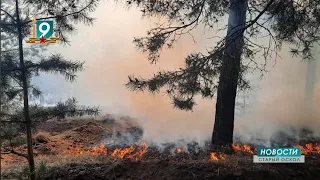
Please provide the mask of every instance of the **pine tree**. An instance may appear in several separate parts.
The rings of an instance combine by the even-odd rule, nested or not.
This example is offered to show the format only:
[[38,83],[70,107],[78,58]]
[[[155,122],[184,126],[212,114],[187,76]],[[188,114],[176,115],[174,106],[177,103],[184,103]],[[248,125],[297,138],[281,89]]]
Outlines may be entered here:
[[[227,145],[233,143],[234,117],[235,102],[237,90],[250,89],[250,84],[244,75],[257,71],[263,75],[266,71],[266,66],[269,61],[275,61],[282,44],[290,44],[291,48],[290,52],[294,55],[298,55],[305,59],[311,59],[310,47],[319,40],[320,34],[319,30],[320,17],[319,0],[312,1],[286,0],[188,0],[184,1],[178,0],[128,0],[129,6],[136,5],[143,13],[144,17],[159,17],[167,21],[148,31],[146,37],[135,38],[134,41],[139,49],[148,54],[148,59],[152,64],[159,60],[161,50],[165,48],[172,48],[175,42],[183,35],[190,35],[195,28],[203,28],[213,30],[228,16],[228,24],[224,29],[227,34],[221,40],[206,53],[193,53],[185,58],[185,66],[175,71],[162,71],[149,78],[139,78],[130,75],[127,87],[133,90],[156,92],[164,89],[173,102],[175,108],[191,111],[195,104],[194,99],[196,95],[211,99],[217,91],[215,120],[212,137],[212,145]],[[257,61],[262,56],[263,62]]]
[[[32,95],[39,95],[40,91],[31,85],[30,81],[32,77],[39,75],[39,72],[54,73],[59,73],[65,76],[67,80],[74,81],[76,71],[82,70],[83,62],[74,62],[65,60],[61,55],[54,55],[50,57],[41,58],[37,63],[34,57],[30,60],[25,59],[26,50],[23,46],[23,39],[28,36],[31,28],[31,17],[29,12],[36,11],[38,15],[37,19],[51,19],[55,20],[56,27],[55,32],[61,39],[61,43],[69,43],[68,35],[76,30],[74,25],[79,22],[91,25],[94,19],[88,16],[88,13],[93,11],[97,5],[98,0],[82,1],[69,0],[65,1],[55,0],[51,1],[41,0],[15,0],[15,2],[7,1],[1,5],[1,37],[3,34],[7,35],[8,44],[12,46],[17,46],[16,49],[10,48],[6,53],[1,53],[1,87],[2,91],[1,94],[6,105],[20,95],[23,99],[22,111],[18,109],[12,114],[1,111],[2,122],[5,122],[7,117],[9,123],[24,123],[27,136],[27,145],[28,151],[27,158],[29,163],[30,175],[30,179],[36,180],[32,144],[32,129],[33,123],[40,120],[44,120],[55,117],[76,116],[80,116],[86,114],[93,115],[98,113],[98,108],[78,107],[75,99],[71,99],[52,108],[48,108],[33,106],[29,107],[29,90],[32,90]],[[7,44],[1,42],[1,48]],[[9,13],[14,12],[14,14]]]

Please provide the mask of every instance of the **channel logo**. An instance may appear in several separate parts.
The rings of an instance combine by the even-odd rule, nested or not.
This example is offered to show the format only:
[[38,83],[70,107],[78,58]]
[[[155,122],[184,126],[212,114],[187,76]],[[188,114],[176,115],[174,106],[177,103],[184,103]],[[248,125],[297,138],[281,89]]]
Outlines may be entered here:
[[253,158],[253,162],[256,163],[305,163],[305,156],[303,155],[301,155],[301,150],[300,148],[292,147],[282,147],[280,148],[258,148],[257,151],[257,155],[254,155]]
[[46,43],[50,44],[57,43],[57,41],[61,40],[57,37],[53,37],[54,29],[54,24],[52,20],[36,20],[36,18],[33,18],[32,21],[32,37],[30,37],[27,41],[26,39],[26,43],[29,43],[34,44],[38,42],[42,44],[46,44]]

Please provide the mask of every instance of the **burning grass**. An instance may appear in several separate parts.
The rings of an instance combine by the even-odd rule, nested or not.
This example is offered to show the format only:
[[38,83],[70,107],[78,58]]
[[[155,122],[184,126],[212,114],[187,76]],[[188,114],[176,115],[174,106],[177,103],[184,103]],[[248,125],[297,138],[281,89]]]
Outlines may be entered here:
[[[185,149],[185,147],[179,146],[174,146],[173,150],[161,151],[154,147],[149,148],[148,144],[144,142],[133,146],[123,147],[117,147],[114,149],[108,149],[104,145],[96,146],[89,150],[78,149],[74,149],[66,151],[69,155],[81,154],[96,155],[100,155],[123,160],[127,159],[136,160],[158,159],[181,160],[194,160],[205,159],[211,161],[222,161],[228,159],[229,155],[222,153],[212,151],[208,152],[203,149],[197,152],[193,151],[193,149]],[[252,155],[257,153],[257,149],[245,144],[244,145],[232,144],[232,149],[234,153],[239,153],[243,155]],[[296,147],[301,148],[301,152],[305,155],[320,154],[320,144],[308,144],[304,145],[296,145]],[[148,156],[145,156],[148,149],[149,151]]]
[[210,155],[210,160],[215,161],[221,160],[225,160],[225,155],[221,154],[218,154],[214,152],[211,152]]
[[71,155],[80,154],[97,155],[108,156],[121,159],[128,159],[141,160],[146,151],[147,151],[148,147],[146,143],[142,143],[141,145],[137,144],[138,145],[122,148],[117,148],[112,151],[109,154],[107,149],[104,145],[96,146],[89,150],[85,150],[77,148],[70,150],[64,151],[68,154]]
[[[320,175],[320,166],[319,155],[315,158],[307,157],[306,164],[252,164],[252,154],[255,154],[256,149],[247,145],[232,145],[234,153],[229,155],[217,152],[207,152],[203,150],[198,152],[200,156],[194,156],[192,149],[181,146],[176,146],[170,149],[160,151],[151,145],[150,147],[145,143],[137,145],[112,149],[112,148],[107,149],[105,146],[98,146],[86,151],[86,153],[79,154],[82,156],[94,156],[96,158],[101,158],[106,160],[93,163],[88,162],[76,165],[72,164],[61,167],[57,166],[52,168],[50,174],[45,178],[46,180],[65,179],[79,179],[83,180],[96,179],[152,179],[154,180],[167,179],[173,180],[178,179],[186,180],[205,179],[232,180],[237,179],[257,179],[261,180],[274,179],[317,179]],[[302,147],[310,151],[318,148],[318,144],[311,146],[307,144]],[[70,153],[71,157],[80,155]]]
[[301,149],[301,153],[305,155],[312,154],[320,154],[320,144],[315,144],[308,143],[308,144],[302,145],[298,145],[294,146],[297,147]]
[[[116,123],[108,123],[94,121],[90,122],[82,123],[78,125],[74,125],[63,132],[60,129],[58,134],[52,132],[47,139],[48,142],[41,141],[37,146],[37,150],[44,145],[54,153],[44,155],[40,153],[36,158],[37,163],[43,162],[50,170],[47,176],[42,179],[52,180],[61,179],[94,180],[117,179],[151,179],[155,180],[166,179],[224,179],[257,179],[261,180],[268,179],[299,179],[298,176],[302,179],[315,179],[316,175],[320,175],[320,144],[304,144],[294,146],[301,148],[301,152],[306,155],[306,164],[295,164],[291,165],[285,164],[252,164],[252,156],[258,150],[254,147],[246,144],[233,144],[230,149],[234,152],[231,153],[209,150],[195,143],[180,142],[163,144],[159,146],[145,143],[130,145],[126,145],[120,141],[113,143],[103,140],[114,138],[112,131],[115,129],[116,134],[122,134],[116,128]],[[23,167],[27,167],[27,161],[15,161],[11,166],[7,165],[5,172],[14,171],[16,175],[23,171]],[[129,127],[124,123],[125,129]],[[22,152],[23,146],[18,150]],[[100,146],[99,142],[105,142]],[[96,146],[91,146],[95,144],[99,144]]]
[[[41,155],[36,158],[37,162],[41,162],[45,164],[48,169],[47,174],[42,174],[45,180],[67,180],[116,179],[136,179],[134,178],[159,180],[162,179],[183,179],[187,180],[196,179],[219,179],[223,180],[246,179],[257,179],[261,180],[285,178],[286,179],[300,179],[317,179],[314,177],[320,177],[320,165],[319,156],[307,159],[305,164],[298,165],[256,164],[252,164],[252,155],[256,152],[256,148],[246,145],[239,145],[235,144],[231,146],[235,153],[229,154],[225,154],[218,152],[208,152],[195,146],[166,146],[167,148],[160,150],[154,146],[144,143],[134,145],[121,147],[107,147],[103,145],[96,146],[89,149],[76,148],[65,151],[65,155]],[[319,144],[308,144],[299,146],[304,154],[319,154]],[[11,167],[11,170],[4,171],[4,177],[8,177],[7,179],[20,176],[24,169]]]
[[[192,160],[177,161],[159,160],[148,160],[136,161],[115,159],[109,156],[101,156],[80,154],[72,155],[70,159],[77,159],[72,161],[67,159],[68,164],[64,164],[62,163],[48,166],[50,170],[42,180],[93,180],[134,179],[148,179],[159,180],[163,179],[174,180],[179,179],[183,180],[206,179],[224,180],[247,179],[257,179],[261,180],[278,179],[312,179],[316,180],[320,175],[320,164],[319,160],[307,159],[306,164],[252,164],[252,155],[245,155],[238,153],[227,156],[224,161]],[[71,156],[66,154],[65,159],[66,159]],[[80,162],[79,158],[83,159]],[[48,162],[53,161],[48,159]]]
[[255,148],[253,148],[248,145],[245,145],[247,144],[240,146],[242,145],[238,145],[232,144],[233,151],[238,152],[243,152],[251,154],[255,154],[257,151],[257,149]]

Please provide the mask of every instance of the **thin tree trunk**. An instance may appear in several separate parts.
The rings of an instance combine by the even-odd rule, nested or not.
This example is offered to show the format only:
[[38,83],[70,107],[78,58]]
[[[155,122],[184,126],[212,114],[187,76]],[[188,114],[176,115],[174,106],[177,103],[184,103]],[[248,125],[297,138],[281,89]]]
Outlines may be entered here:
[[[0,16],[0,108],[0,112],[2,112],[2,76],[1,72],[2,74],[1,68],[2,68],[1,64],[2,56],[2,45],[1,28],[2,24],[1,24],[2,22],[1,15]],[[2,118],[0,115],[0,180],[2,179],[2,170],[1,166],[2,158],[2,141],[1,132],[3,131],[2,128]],[[0,0],[0,9],[1,9],[1,8],[2,6],[2,1]],[[0,13],[1,14],[1,10]]]
[[23,48],[22,25],[19,14],[19,9],[18,0],[16,0],[16,15],[18,32],[19,50],[19,56],[21,72],[21,79],[23,87],[23,91],[24,111],[24,116],[26,125],[27,137],[27,150],[28,160],[30,172],[30,178],[31,180],[35,180],[36,179],[35,174],[35,168],[33,152],[32,141],[31,118],[30,120],[29,110],[28,91],[28,86],[26,76],[26,71],[24,61]]
[[227,41],[228,46],[226,48],[219,80],[219,84],[217,94],[216,110],[214,127],[212,137],[212,144],[217,145],[227,145],[233,143],[234,119],[235,107],[235,103],[237,88],[237,84],[239,76],[241,57],[243,45],[243,30],[245,26],[246,18],[247,4],[247,0],[230,0],[230,9],[228,23],[227,37]]

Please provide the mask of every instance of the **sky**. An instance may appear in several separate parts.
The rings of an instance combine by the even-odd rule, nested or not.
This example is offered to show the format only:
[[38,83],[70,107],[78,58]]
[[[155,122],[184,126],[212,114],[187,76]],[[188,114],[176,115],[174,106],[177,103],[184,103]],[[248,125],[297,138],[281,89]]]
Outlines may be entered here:
[[[93,26],[77,25],[77,33],[71,36],[71,46],[52,45],[47,49],[51,53],[60,53],[70,60],[85,61],[85,70],[79,74],[76,82],[72,84],[64,81],[64,77],[49,75],[43,75],[33,81],[46,93],[50,93],[57,99],[62,100],[68,97],[76,97],[81,105],[100,106],[104,113],[129,115],[138,118],[144,129],[145,137],[157,141],[163,141],[182,138],[193,140],[203,140],[211,136],[214,121],[215,105],[215,100],[203,100],[199,98],[193,112],[180,111],[172,108],[170,100],[162,94],[152,95],[145,93],[131,92],[123,86],[127,80],[127,76],[134,74],[144,77],[148,77],[160,69],[173,70],[182,66],[184,59],[189,53],[203,51],[215,44],[215,40],[210,39],[216,32],[208,32],[203,36],[203,29],[199,28],[193,35],[196,41],[194,43],[192,37],[188,35],[179,40],[173,49],[162,51],[160,62],[156,65],[150,65],[145,55],[138,51],[132,42],[133,38],[145,35],[147,30],[153,27],[153,21],[146,19],[142,19],[140,10],[134,9],[128,10],[121,4],[102,2],[92,16],[97,18]],[[311,127],[320,127],[317,120],[318,114],[314,114],[310,117],[303,114],[303,103],[306,74],[306,64],[298,58],[292,58],[287,52],[288,48],[284,47],[281,53],[281,57],[277,61],[275,66],[270,65],[268,73],[261,79],[255,75],[251,76],[253,88],[248,94],[247,102],[251,102],[247,106],[245,115],[241,114],[236,116],[236,132],[244,134],[261,134],[265,137],[269,136],[281,127],[285,127],[289,124],[294,125],[307,124]],[[320,84],[316,84],[315,102],[320,99]]]

